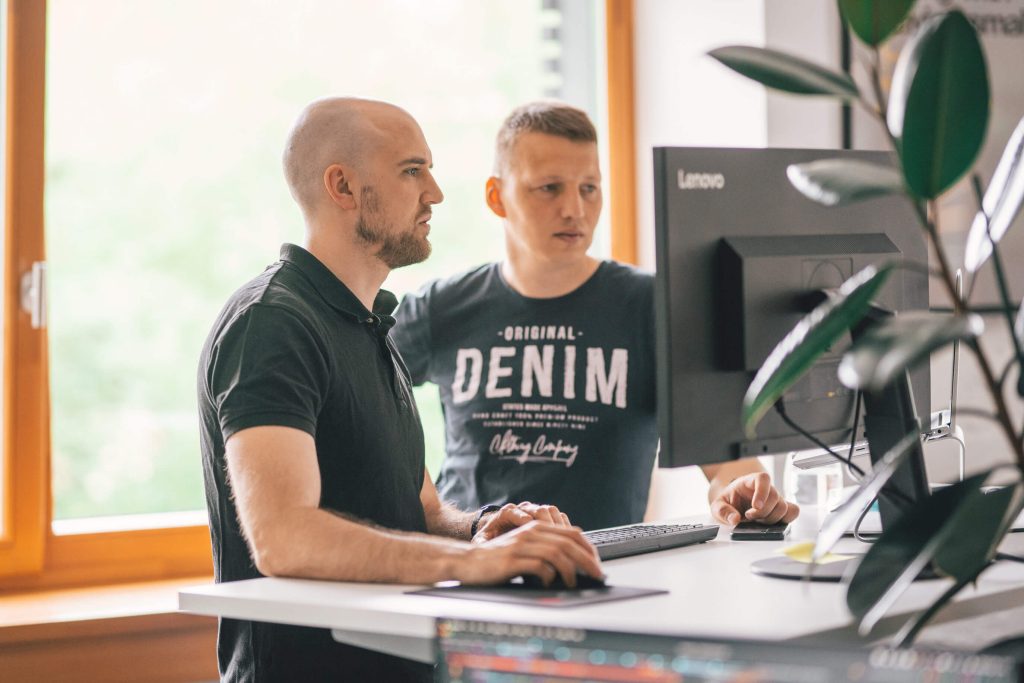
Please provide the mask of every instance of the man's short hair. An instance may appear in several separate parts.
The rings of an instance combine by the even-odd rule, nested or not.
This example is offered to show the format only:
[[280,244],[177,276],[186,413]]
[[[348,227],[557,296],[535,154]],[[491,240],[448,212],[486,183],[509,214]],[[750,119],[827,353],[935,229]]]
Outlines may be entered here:
[[541,133],[563,138],[575,142],[597,142],[597,134],[594,126],[585,112],[580,109],[560,102],[550,101],[537,101],[520,106],[513,110],[503,123],[497,135],[494,174],[500,176],[507,167],[508,158],[515,143],[519,136],[526,133]]

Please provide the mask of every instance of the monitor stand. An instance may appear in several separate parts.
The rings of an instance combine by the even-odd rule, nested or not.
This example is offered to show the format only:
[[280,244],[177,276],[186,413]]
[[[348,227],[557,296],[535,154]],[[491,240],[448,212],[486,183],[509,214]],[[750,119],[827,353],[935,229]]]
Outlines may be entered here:
[[[852,575],[863,554],[843,553],[852,557],[847,559],[814,565],[813,570],[809,573],[809,564],[784,556],[775,556],[755,561],[750,566],[751,571],[755,574],[768,577],[795,580],[809,580],[815,582],[839,582]],[[942,578],[929,565],[921,571],[915,580],[928,580]]]
[[[904,371],[901,378],[880,391],[864,393],[864,420],[871,461],[873,466],[907,434],[913,431],[921,432],[908,372]],[[893,502],[897,497],[903,500],[905,505],[911,505],[930,496],[921,444],[918,440],[901,465],[883,487],[881,492],[890,494],[878,497],[882,529],[888,528],[898,520],[901,514],[900,506]],[[779,555],[754,562],[751,567],[752,572],[762,575],[790,579],[808,579],[808,563]],[[840,581],[853,570],[860,556],[848,560],[816,565],[809,579],[817,581]],[[889,315],[886,311],[873,307],[867,317],[851,331],[854,341],[875,322]],[[917,579],[937,578],[935,572],[928,566]]]

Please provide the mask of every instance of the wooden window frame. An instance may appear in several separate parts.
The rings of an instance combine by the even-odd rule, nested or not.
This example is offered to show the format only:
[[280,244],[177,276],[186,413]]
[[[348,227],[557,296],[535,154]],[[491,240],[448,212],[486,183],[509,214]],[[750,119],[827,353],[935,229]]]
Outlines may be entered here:
[[[0,530],[0,591],[171,578],[208,574],[212,567],[209,533],[205,525],[65,535],[53,534],[51,508],[49,394],[46,329],[32,329],[30,319],[20,306],[20,277],[37,261],[46,261],[44,240],[46,0],[9,0],[3,24],[7,33],[7,140],[5,164],[4,267],[4,295],[3,469],[3,526]],[[633,124],[633,0],[605,0],[611,199],[612,258],[636,264],[635,162]]]
[[605,39],[606,43],[609,155],[611,251],[613,259],[634,265],[638,263],[638,248],[637,229],[634,79],[634,0],[605,0]]

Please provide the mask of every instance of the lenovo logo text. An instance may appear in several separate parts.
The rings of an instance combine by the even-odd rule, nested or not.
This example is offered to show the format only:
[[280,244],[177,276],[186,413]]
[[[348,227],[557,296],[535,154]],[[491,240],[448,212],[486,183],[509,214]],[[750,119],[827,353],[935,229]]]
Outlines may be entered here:
[[687,173],[682,169],[678,169],[677,174],[677,181],[679,189],[684,190],[719,190],[724,188],[725,182],[724,174],[718,173]]

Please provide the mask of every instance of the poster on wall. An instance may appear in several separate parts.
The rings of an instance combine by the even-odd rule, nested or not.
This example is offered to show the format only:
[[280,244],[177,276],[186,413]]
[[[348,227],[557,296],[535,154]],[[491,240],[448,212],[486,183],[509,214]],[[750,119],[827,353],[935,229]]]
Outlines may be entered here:
[[[922,23],[934,14],[956,8],[964,12],[978,31],[986,57],[991,95],[990,119],[985,142],[976,166],[984,188],[988,184],[1010,136],[1024,114],[1024,0],[918,0],[907,21],[897,34],[881,47],[879,58],[883,87],[887,90],[900,48]],[[940,199],[939,228],[945,250],[953,267],[962,266],[968,230],[978,210],[978,203],[969,180],[965,179]],[[1019,302],[1024,295],[1024,214],[1023,211],[1000,243],[1000,253],[1008,271],[1013,300]],[[853,147],[859,149],[888,149],[886,139],[877,122],[858,110],[853,111],[851,136]],[[994,306],[1000,303],[990,260],[978,273],[970,301],[977,306]],[[944,289],[934,278],[931,287],[932,306],[949,304]],[[863,64],[863,45],[851,45],[854,64]],[[854,67],[853,74],[861,85],[868,82],[863,68]]]

